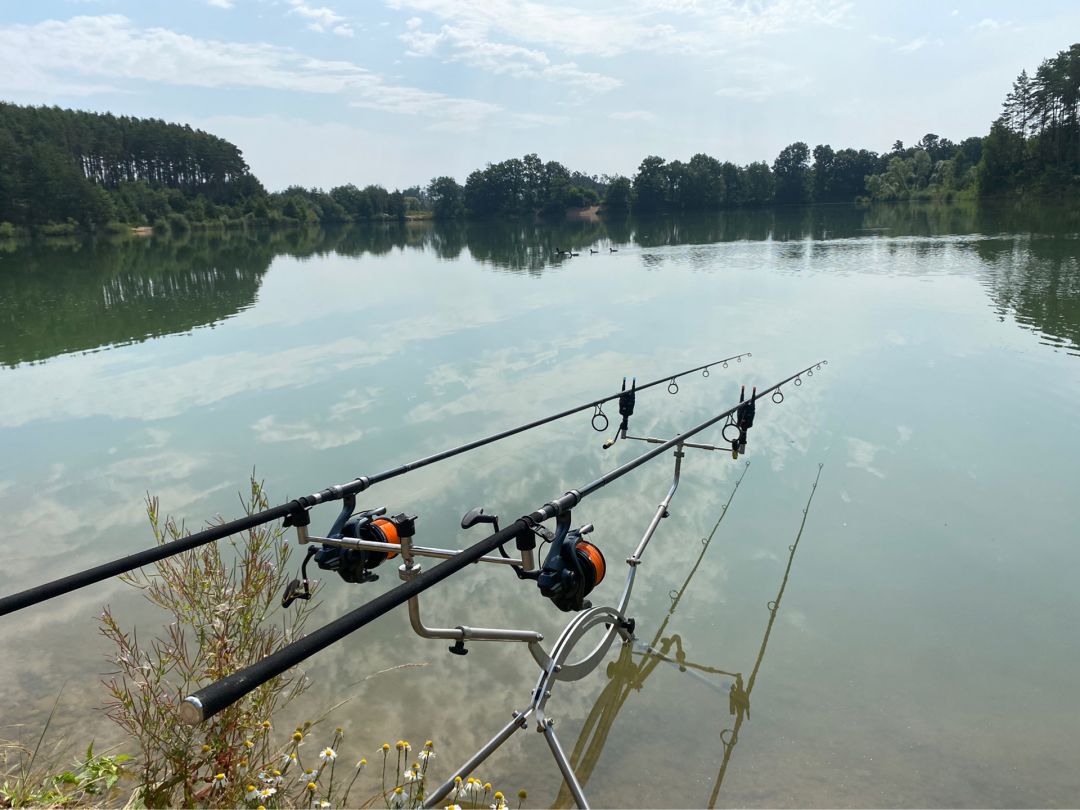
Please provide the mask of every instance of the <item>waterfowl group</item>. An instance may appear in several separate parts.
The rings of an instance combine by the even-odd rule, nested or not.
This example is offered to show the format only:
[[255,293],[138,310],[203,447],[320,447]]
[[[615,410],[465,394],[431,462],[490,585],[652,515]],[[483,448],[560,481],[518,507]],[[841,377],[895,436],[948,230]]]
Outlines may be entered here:
[[[554,251],[555,256],[560,257],[570,257],[579,256],[580,252],[575,252],[571,250],[563,250],[562,248],[556,247]],[[590,247],[588,252],[591,254],[597,254],[601,252],[597,249]],[[609,252],[612,253],[618,252],[617,248],[609,246]]]

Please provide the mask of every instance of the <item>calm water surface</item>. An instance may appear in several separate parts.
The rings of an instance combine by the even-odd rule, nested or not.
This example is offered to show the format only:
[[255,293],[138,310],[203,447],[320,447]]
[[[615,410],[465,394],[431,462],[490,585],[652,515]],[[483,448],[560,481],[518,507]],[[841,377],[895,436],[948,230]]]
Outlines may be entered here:
[[[1070,212],[955,208],[793,211],[602,225],[403,227],[51,248],[6,246],[0,255],[0,592],[5,594],[148,545],[144,494],[193,528],[214,514],[237,515],[237,496],[253,466],[275,501],[376,471],[614,389],[625,374],[647,379],[720,356],[752,350],[752,360],[684,381],[677,397],[658,390],[638,396],[635,430],[664,437],[733,402],[742,383],[764,385],[823,357],[830,363],[779,404],[761,403],[749,446],[750,467],[710,545],[701,550],[744,466],[718,454],[688,454],[681,488],[644,561],[631,607],[642,637],[687,665],[612,653],[609,666],[559,691],[548,706],[597,806],[1073,806],[1080,798],[1075,739],[1080,732],[1077,505],[1080,466],[1080,219]],[[343,757],[369,756],[383,740],[435,738],[439,775],[454,767],[526,703],[537,672],[523,648],[475,642],[467,658],[448,655],[445,642],[418,640],[397,612],[308,661],[313,687],[282,725],[351,698],[334,716],[348,731]],[[62,687],[57,733],[77,740],[118,738],[100,710],[107,651],[94,619],[105,603],[147,636],[158,630],[127,587],[110,581],[0,620],[0,738],[35,736]],[[474,505],[514,518],[642,451],[629,442],[607,451],[583,415],[382,485],[362,504],[419,513],[420,540],[439,546],[468,543],[457,522]],[[432,623],[535,627],[552,639],[568,618],[504,570],[467,570],[421,601]],[[592,599],[615,600],[629,554],[671,479],[670,460],[660,459],[582,503],[574,518],[594,524],[611,572]],[[569,805],[541,736],[519,733],[481,772],[508,790],[529,789],[529,806]],[[328,582],[313,628],[397,582],[390,571],[372,586]],[[736,725],[726,694],[734,675],[755,672],[751,717]],[[819,462],[823,474],[771,628],[769,622]],[[575,259],[554,258],[556,246],[581,251]]]

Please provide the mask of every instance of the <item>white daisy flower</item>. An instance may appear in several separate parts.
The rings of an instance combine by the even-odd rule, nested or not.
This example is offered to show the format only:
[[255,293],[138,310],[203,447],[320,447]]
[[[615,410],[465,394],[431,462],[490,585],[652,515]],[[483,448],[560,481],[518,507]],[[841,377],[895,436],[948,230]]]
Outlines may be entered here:
[[395,787],[390,797],[390,808],[395,809],[404,807],[406,798],[402,788],[400,787]]
[[478,801],[482,796],[484,791],[483,786],[479,779],[470,777],[467,784],[466,789],[469,800],[474,803]]
[[228,785],[228,781],[224,773],[215,774],[212,780],[212,784],[214,788],[222,788]]
[[435,752],[430,750],[423,750],[419,752],[418,756],[420,760],[425,762],[432,758],[436,756]]
[[465,788],[459,775],[454,778],[454,786],[450,794],[451,801],[455,801],[460,798],[464,797],[466,794]]
[[324,762],[328,760],[332,761],[336,759],[337,754],[332,747],[326,747],[321,751],[319,755],[320,759]]

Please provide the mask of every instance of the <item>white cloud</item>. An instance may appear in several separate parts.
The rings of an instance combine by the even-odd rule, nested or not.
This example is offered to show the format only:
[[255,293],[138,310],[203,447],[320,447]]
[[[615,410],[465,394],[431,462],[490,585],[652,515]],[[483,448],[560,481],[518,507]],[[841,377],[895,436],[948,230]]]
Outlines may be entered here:
[[294,423],[280,423],[272,414],[256,421],[253,426],[259,441],[265,443],[272,443],[302,441],[307,446],[317,450],[324,450],[348,445],[362,438],[364,433],[361,429],[344,430],[336,425],[315,426],[309,419]]
[[308,28],[319,33],[331,32],[341,36],[352,37],[354,32],[351,26],[347,23],[346,18],[328,7],[324,6],[317,7],[309,5],[303,0],[289,0],[292,7],[289,13],[298,15],[308,20]]
[[972,30],[981,31],[994,31],[1002,29],[1008,29],[1013,27],[1013,23],[1009,21],[998,20],[993,18],[983,18],[977,23],[971,26]]
[[737,80],[742,80],[739,84],[726,85],[718,88],[714,91],[717,96],[760,102],[777,95],[799,91],[811,84],[812,78],[807,74],[788,64],[774,60],[754,57],[737,57],[732,59],[726,75]]
[[762,101],[774,95],[776,91],[773,87],[767,86],[749,87],[733,86],[719,87],[715,90],[715,94],[721,97],[742,99],[754,101]]
[[162,28],[139,28],[123,15],[79,16],[66,21],[51,20],[32,25],[17,24],[0,27],[0,75],[20,77],[14,89],[43,96],[72,89],[86,93],[114,89],[109,85],[83,82],[87,78],[154,82],[210,88],[245,87],[320,94],[342,94],[355,106],[479,126],[483,119],[501,110],[498,105],[389,83],[380,75],[349,61],[316,59],[288,47],[201,39]]
[[608,117],[614,120],[621,121],[652,121],[656,119],[655,113],[645,110],[631,110],[627,111],[618,111],[610,113]]
[[225,9],[229,9],[233,8],[234,4],[233,0],[205,0],[209,5],[218,8]]
[[885,474],[873,465],[877,454],[882,448],[867,441],[855,438],[848,438],[848,449],[849,459],[845,466],[852,468],[860,469],[879,478],[885,478]]
[[[565,4],[543,4],[529,0],[388,0],[389,7],[430,13],[487,39],[494,33],[525,43],[538,44],[570,53],[609,56],[638,51],[687,52],[716,53],[718,42],[739,42],[749,37],[796,29],[811,24],[837,25],[845,16],[851,4],[829,0],[773,0],[769,2],[744,3],[737,0],[643,0],[597,10],[585,10]],[[676,27],[679,17],[690,17],[684,30]]]
[[920,36],[897,48],[897,51],[903,53],[912,53],[922,49],[928,44],[928,38],[924,36]]
[[600,93],[609,91],[622,85],[618,79],[598,73],[583,70],[574,62],[554,64],[544,51],[487,40],[484,32],[476,29],[445,25],[436,33],[422,31],[419,18],[411,18],[406,24],[408,30],[399,36],[407,46],[409,55],[420,57],[440,57],[449,62],[457,62],[498,75],[508,75],[515,78],[539,79],[568,85],[583,93]]

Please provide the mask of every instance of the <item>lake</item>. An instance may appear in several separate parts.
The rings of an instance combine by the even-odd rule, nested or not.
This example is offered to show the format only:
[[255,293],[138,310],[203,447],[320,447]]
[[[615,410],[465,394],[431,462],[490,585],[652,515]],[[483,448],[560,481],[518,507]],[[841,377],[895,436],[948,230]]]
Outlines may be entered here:
[[[824,358],[829,365],[785,391],[784,403],[760,402],[744,465],[725,454],[687,450],[680,488],[641,565],[631,607],[639,637],[669,658],[612,653],[609,666],[557,690],[548,706],[564,746],[580,749],[584,787],[594,806],[1075,806],[1080,793],[1075,747],[1080,721],[1078,490],[1080,479],[1080,214],[1063,208],[952,206],[797,209],[607,223],[399,225],[50,246],[0,245],[0,552],[0,594],[8,594],[152,544],[143,503],[148,492],[191,530],[216,515],[235,517],[252,468],[275,503],[381,470],[618,389],[624,375],[646,380],[744,351],[753,357],[639,395],[632,432],[666,438],[737,402],[740,384],[765,386]],[[384,740],[437,741],[436,775],[446,775],[527,703],[538,671],[523,647],[474,642],[465,658],[412,634],[401,609],[306,662],[312,688],[278,725],[317,715],[348,697],[328,723],[347,728],[343,757],[371,756]],[[102,710],[109,651],[95,620],[105,603],[145,638],[161,630],[132,588],[112,580],[0,619],[0,738],[35,739],[60,693],[51,738],[119,740]],[[647,449],[628,440],[607,451],[582,414],[372,488],[359,505],[419,514],[417,543],[461,548],[481,533],[458,528],[463,512],[479,504],[508,522]],[[429,623],[536,628],[551,641],[569,618],[500,566],[466,569],[421,599]],[[592,522],[609,570],[592,601],[617,599],[631,552],[671,481],[671,458],[660,457],[576,507],[575,524]],[[570,805],[541,734],[516,735],[480,771],[510,794],[526,787],[530,806]],[[327,581],[309,628],[320,626],[398,582],[389,564],[376,584]],[[729,685],[755,672],[749,718],[730,714]],[[824,467],[796,553],[789,556],[820,463]],[[746,474],[708,548],[702,547],[744,470]],[[315,510],[312,529],[326,531],[336,509]]]

